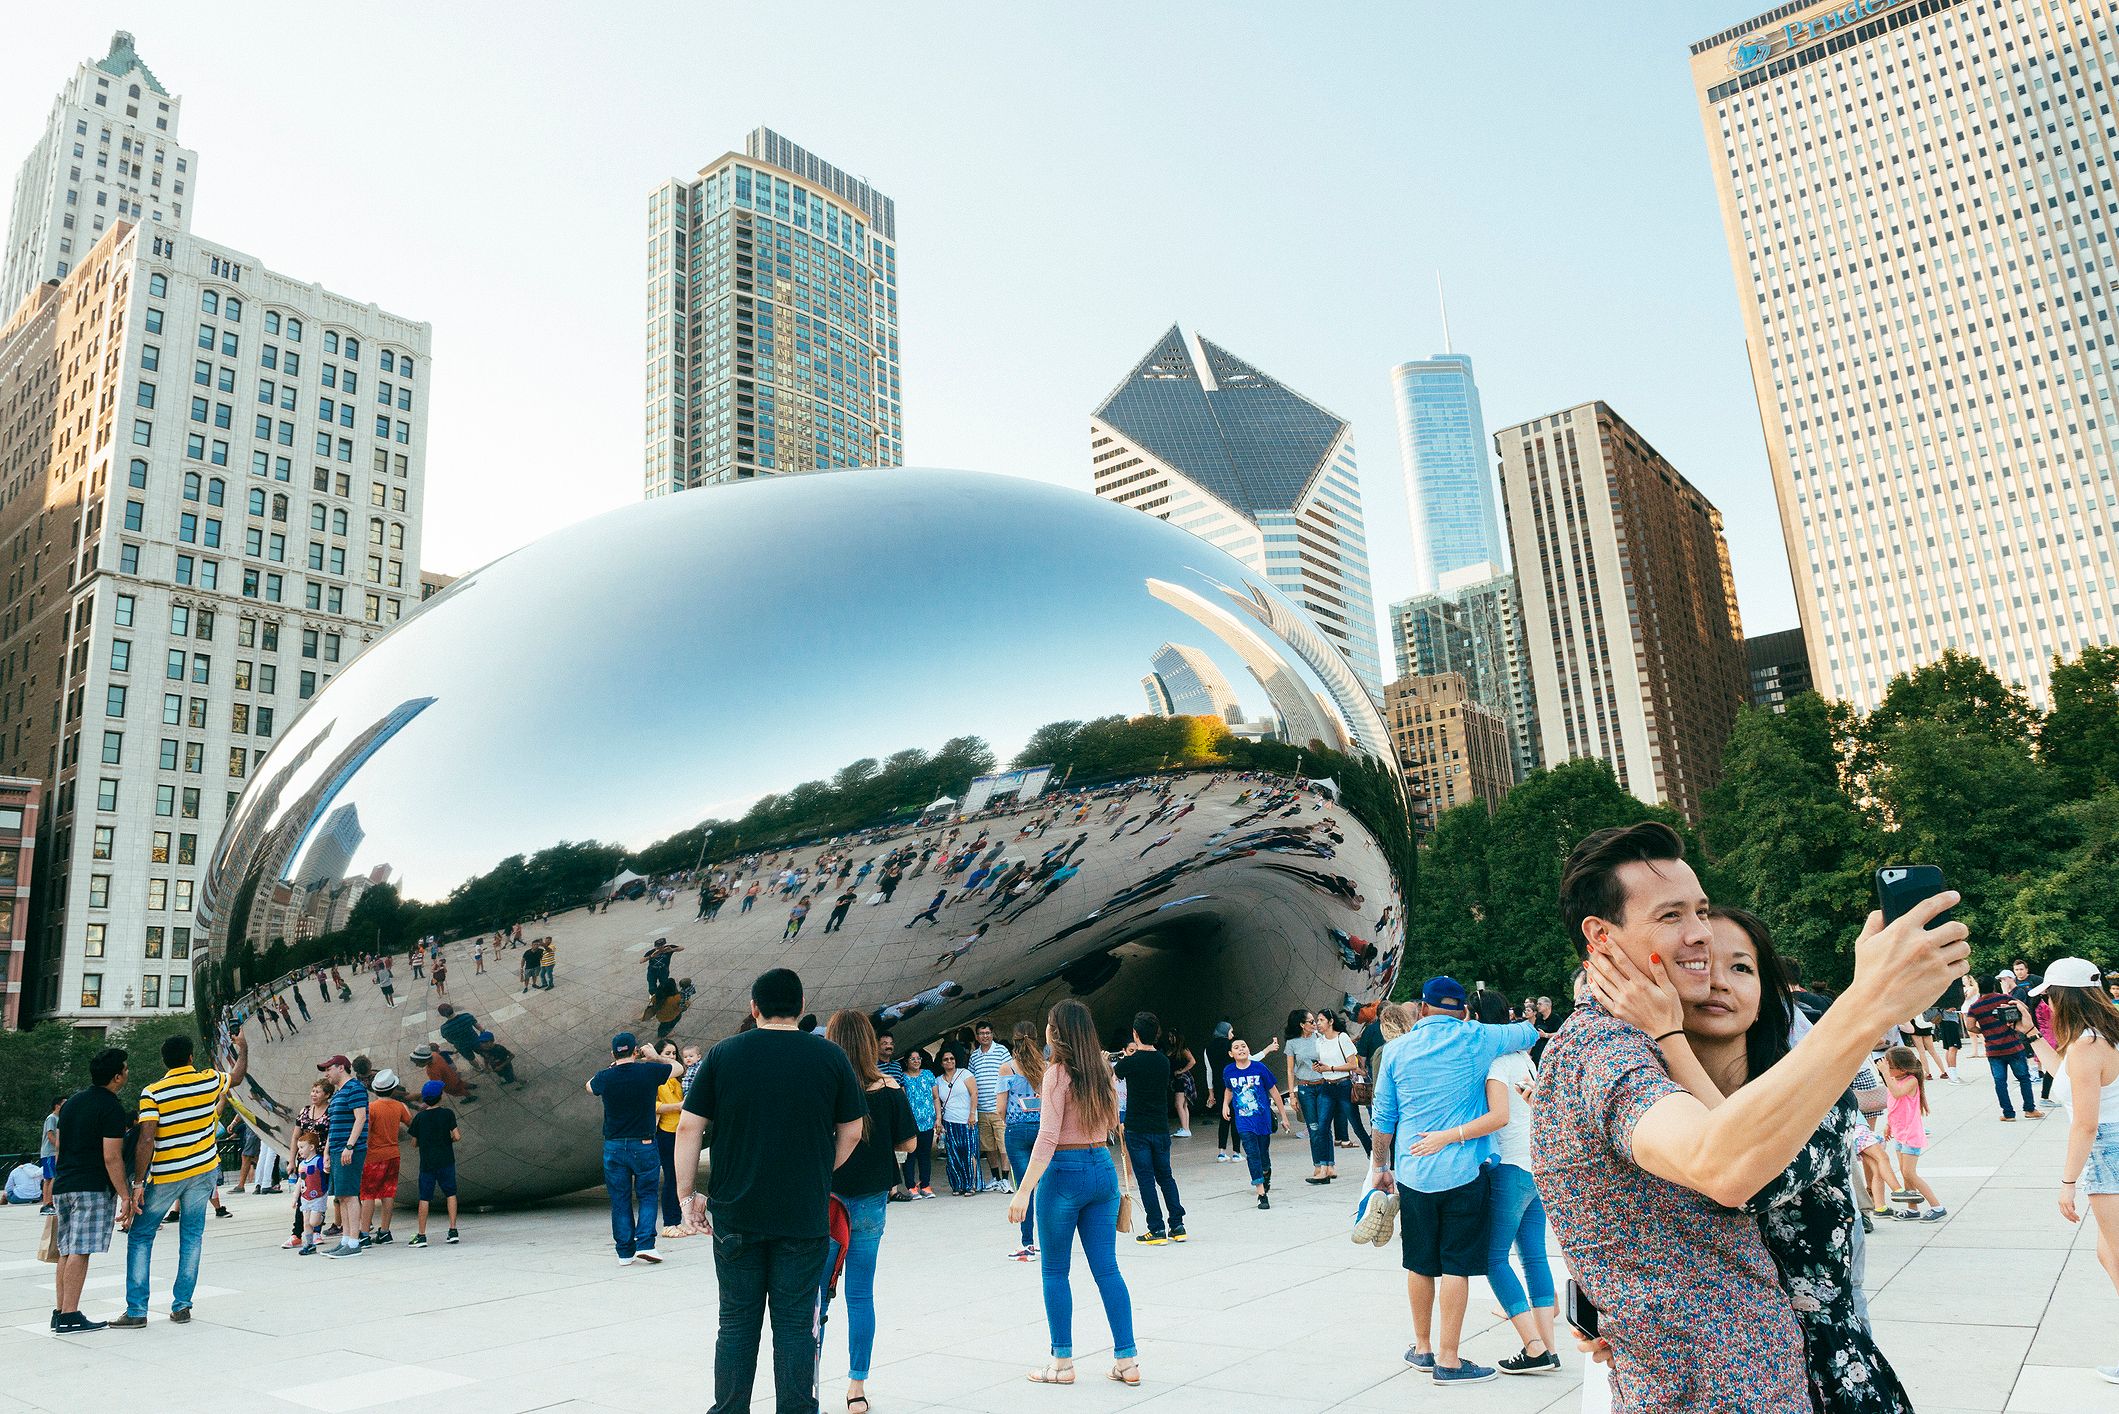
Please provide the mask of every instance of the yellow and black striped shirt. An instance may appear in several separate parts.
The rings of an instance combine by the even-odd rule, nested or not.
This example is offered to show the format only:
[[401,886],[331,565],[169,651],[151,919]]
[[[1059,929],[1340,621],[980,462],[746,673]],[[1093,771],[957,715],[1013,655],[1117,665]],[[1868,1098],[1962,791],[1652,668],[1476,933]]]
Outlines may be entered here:
[[228,1085],[225,1077],[219,1073],[186,1065],[171,1071],[142,1089],[138,1118],[143,1125],[152,1119],[157,1125],[148,1179],[152,1183],[178,1182],[215,1169],[218,1162],[215,1147],[215,1114]]

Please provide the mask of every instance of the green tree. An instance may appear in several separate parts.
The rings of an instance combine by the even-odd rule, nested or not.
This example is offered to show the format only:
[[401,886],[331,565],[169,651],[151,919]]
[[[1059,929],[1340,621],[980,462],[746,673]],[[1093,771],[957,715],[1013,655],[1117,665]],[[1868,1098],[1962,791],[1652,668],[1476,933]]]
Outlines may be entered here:
[[2098,793],[2119,790],[2119,645],[2090,646],[2072,663],[2056,661],[2051,674],[2051,707],[2038,735],[2039,754],[2063,799],[2086,800]]
[[1440,973],[1477,978],[1487,969],[1500,976],[1500,969],[1491,967],[1498,954],[1489,934],[1490,882],[1487,857],[1492,838],[1492,819],[1484,802],[1474,801],[1448,810],[1439,815],[1421,850],[1419,872],[1407,918],[1407,936],[1417,956],[1417,969],[1411,957],[1400,970],[1396,995],[1402,998],[1412,995],[1426,976]]
[[1558,909],[1558,884],[1565,857],[1583,837],[1598,829],[1658,818],[1689,834],[1688,827],[1673,810],[1646,805],[1621,788],[1607,762],[1584,757],[1532,774],[1505,797],[1492,818],[1487,852],[1488,921],[1485,931],[1488,947],[1483,970],[1474,972],[1510,988],[1564,996],[1579,955],[1567,934]]
[[1881,833],[1849,799],[1840,781],[1841,748],[1834,713],[1820,697],[1806,692],[1788,700],[1783,714],[1747,707],[1741,711],[1725,747],[1719,784],[1704,799],[1701,836],[1723,882],[1717,901],[1745,907],[1767,924],[1780,951],[1800,963],[1805,980],[1837,988],[1852,974],[1852,945],[1872,904],[1871,871],[1882,857]]
[[2109,974],[2119,969],[2119,790],[2108,789],[2091,799],[2062,806],[2061,813],[2079,833],[2081,841],[2055,870],[2034,879],[2014,895],[2002,913],[2000,933],[2010,955],[2023,955],[2042,964],[2059,955],[2085,956]]
[[1893,862],[1937,865],[1964,900],[1957,913],[1971,929],[1976,965],[1988,969],[2001,944],[2000,922],[2007,903],[2071,844],[2072,826],[2055,812],[2050,778],[2035,763],[2022,741],[1985,729],[1952,724],[1946,716],[1902,721],[1879,746],[1871,784],[1886,821]]
[[1983,660],[1952,649],[1922,668],[1893,677],[1877,707],[1857,723],[1850,721],[1851,734],[1847,749],[1851,785],[1857,797],[1866,798],[1872,791],[1886,746],[1901,725],[1923,723],[1957,732],[1973,732],[2028,748],[2036,731],[2038,718],[2021,691],[2001,681]]

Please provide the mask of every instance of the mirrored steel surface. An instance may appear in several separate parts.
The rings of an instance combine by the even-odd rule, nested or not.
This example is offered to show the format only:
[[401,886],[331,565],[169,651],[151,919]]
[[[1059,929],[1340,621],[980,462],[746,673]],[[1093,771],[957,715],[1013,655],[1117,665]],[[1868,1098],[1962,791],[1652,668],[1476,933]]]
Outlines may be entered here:
[[[201,896],[200,998],[242,1010],[253,1062],[238,1105],[283,1149],[323,1056],[364,1054],[419,1086],[415,1047],[439,1047],[476,1090],[460,1101],[459,1171],[468,1202],[539,1198],[599,1181],[599,1103],[582,1091],[620,1029],[652,1038],[650,952],[670,943],[668,977],[693,991],[670,1034],[706,1046],[739,1028],[754,975],[779,964],[801,972],[812,1012],[862,1007],[905,1049],[985,1016],[1007,1022],[1081,995],[1115,1044],[1135,1008],[1154,1009],[1200,1047],[1219,1018],[1263,1041],[1290,1007],[1361,1002],[1387,990],[1402,946],[1400,883],[1373,830],[1331,794],[1202,770],[1121,784],[1055,775],[1041,796],[956,818],[975,769],[1048,764],[1018,757],[1048,724],[1141,716],[1159,664],[1180,699],[1305,747],[1304,777],[1336,761],[1390,762],[1383,722],[1347,667],[1286,598],[1221,551],[1152,517],[1038,482],[961,472],[892,469],[783,478],[704,489],[629,506],[550,536],[465,577],[343,670],[287,730],[233,813]],[[346,989],[287,973],[288,944],[335,934],[350,954],[395,942],[393,999],[361,965],[340,963]],[[709,919],[695,879],[666,903],[619,872],[627,863],[684,876],[703,863],[706,877],[733,876],[730,899]],[[1005,901],[964,886],[1055,859],[1075,871]],[[778,841],[752,808],[768,797],[794,817],[837,801],[829,828]],[[556,943],[552,986],[524,985],[519,950],[493,946],[517,930]],[[405,947],[444,919],[446,994],[412,975]],[[310,1015],[296,1036],[269,1040],[254,1007],[299,989]],[[813,895],[803,928],[787,937],[796,900]],[[810,871],[791,895],[776,886],[787,867]],[[886,900],[882,872],[895,851],[905,858]],[[856,899],[832,928],[834,902],[850,889]]]

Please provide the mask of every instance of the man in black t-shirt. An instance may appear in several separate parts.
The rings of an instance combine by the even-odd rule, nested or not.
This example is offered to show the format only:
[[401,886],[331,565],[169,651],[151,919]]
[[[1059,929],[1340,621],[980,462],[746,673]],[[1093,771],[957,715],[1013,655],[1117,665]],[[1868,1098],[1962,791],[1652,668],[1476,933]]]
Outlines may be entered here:
[[[1135,1238],[1141,1245],[1161,1245],[1168,1241],[1185,1242],[1184,1210],[1170,1165],[1169,1114],[1173,1067],[1158,1048],[1162,1028],[1154,1013],[1143,1011],[1134,1016],[1132,1039],[1114,1068],[1118,1079],[1126,1085],[1124,1136],[1127,1155],[1135,1175],[1147,1220],[1147,1230]],[[1165,1230],[1165,1205],[1169,1224]]]
[[[814,1409],[820,1282],[828,1244],[828,1196],[833,1172],[851,1156],[862,1136],[868,1104],[846,1054],[822,1036],[798,1030],[803,1000],[802,980],[791,970],[776,967],[753,983],[751,1013],[757,1026],[713,1046],[690,1085],[675,1146],[678,1193],[688,1221],[712,1233],[720,1308],[715,1354],[713,1414],[749,1410],[765,1311],[772,1310],[774,1379],[779,1409]],[[707,1185],[699,1192],[697,1167],[707,1124],[713,1125]]]
[[445,1197],[447,1217],[446,1242],[453,1245],[459,1241],[455,1144],[461,1139],[454,1110],[448,1107],[445,1082],[430,1078],[421,1088],[422,1109],[405,1128],[416,1144],[419,1157],[417,1231],[409,1246],[427,1247],[426,1229],[432,1200],[438,1191]]
[[105,1329],[107,1322],[87,1320],[78,1309],[90,1256],[107,1251],[114,1224],[131,1213],[130,1189],[124,1173],[124,1140],[132,1121],[115,1095],[127,1079],[126,1051],[114,1048],[97,1053],[90,1064],[91,1085],[67,1100],[60,1110],[53,1194],[57,1227],[56,1303],[50,1323],[54,1333],[73,1333]]
[[662,1260],[656,1250],[660,1163],[655,1139],[657,1090],[670,1075],[672,1067],[641,1051],[632,1032],[620,1032],[612,1039],[613,1063],[589,1079],[586,1089],[604,1100],[603,1165],[611,1206],[612,1233],[620,1265],[631,1265],[636,1259],[656,1265]]

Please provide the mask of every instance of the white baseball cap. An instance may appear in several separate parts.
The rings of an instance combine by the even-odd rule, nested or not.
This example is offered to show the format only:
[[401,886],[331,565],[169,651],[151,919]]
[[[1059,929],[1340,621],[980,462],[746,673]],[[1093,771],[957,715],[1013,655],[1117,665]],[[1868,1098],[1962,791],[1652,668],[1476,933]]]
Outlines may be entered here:
[[2054,986],[2088,988],[2095,988],[2102,985],[2101,971],[2090,961],[2076,957],[2067,957],[2056,960],[2047,966],[2041,983],[2030,990],[2032,995],[2041,995]]

